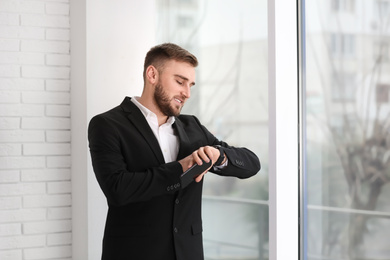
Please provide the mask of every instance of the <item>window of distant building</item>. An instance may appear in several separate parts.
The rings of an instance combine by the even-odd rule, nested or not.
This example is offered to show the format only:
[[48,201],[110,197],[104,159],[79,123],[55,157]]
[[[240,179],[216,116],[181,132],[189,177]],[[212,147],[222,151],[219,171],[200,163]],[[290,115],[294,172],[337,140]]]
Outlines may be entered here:
[[334,72],[333,74],[332,81],[331,96],[333,101],[336,102],[346,102],[351,101],[349,102],[355,101],[356,85],[356,79],[354,74],[350,73],[340,73]]
[[389,62],[390,60],[390,42],[380,41],[382,42],[375,42],[373,48],[373,52],[374,58],[376,61],[385,62]]
[[357,132],[356,132],[358,128],[357,125],[357,119],[355,114],[346,114],[342,115],[333,115],[329,123],[330,123],[330,128],[333,133],[333,135],[340,136],[344,136],[348,135],[350,137],[354,136]]
[[331,7],[333,11],[338,12],[342,11],[345,12],[353,12],[355,8],[355,0],[332,0],[331,3]]
[[355,44],[356,39],[355,35],[349,34],[344,34],[332,33],[331,36],[331,52],[333,56],[347,57],[351,57],[354,56],[356,43]]
[[376,87],[376,100],[377,104],[380,104],[389,103],[389,94],[390,84],[377,84]]
[[177,18],[177,23],[179,28],[192,28],[194,24],[194,20],[193,17],[189,16],[179,15]]
[[389,0],[376,0],[374,6],[374,14],[377,18],[378,17],[384,18],[390,14],[390,4]]
[[191,4],[195,2],[194,0],[176,0],[180,3],[184,3]]

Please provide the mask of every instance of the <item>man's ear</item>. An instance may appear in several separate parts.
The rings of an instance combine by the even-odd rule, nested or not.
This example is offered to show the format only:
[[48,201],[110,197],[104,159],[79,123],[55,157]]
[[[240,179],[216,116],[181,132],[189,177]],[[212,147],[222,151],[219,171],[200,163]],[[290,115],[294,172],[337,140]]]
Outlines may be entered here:
[[158,82],[158,72],[156,68],[152,65],[149,65],[146,70],[146,78],[148,82],[149,80],[149,83],[154,84],[157,82]]

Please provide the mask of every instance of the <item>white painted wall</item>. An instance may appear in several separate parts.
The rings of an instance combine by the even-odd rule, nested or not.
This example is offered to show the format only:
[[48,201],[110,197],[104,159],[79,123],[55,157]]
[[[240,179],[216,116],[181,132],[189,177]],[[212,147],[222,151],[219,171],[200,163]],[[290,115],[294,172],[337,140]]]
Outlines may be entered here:
[[87,124],[93,116],[120,104],[125,96],[141,95],[143,83],[142,79],[143,61],[146,53],[155,43],[155,24],[154,17],[155,11],[154,0],[139,1],[133,0],[106,1],[102,0],[72,0],[71,4],[72,52],[72,93],[72,165],[73,229],[73,259],[99,259],[101,252],[101,243],[106,215],[106,201],[96,181],[91,165],[87,140]]

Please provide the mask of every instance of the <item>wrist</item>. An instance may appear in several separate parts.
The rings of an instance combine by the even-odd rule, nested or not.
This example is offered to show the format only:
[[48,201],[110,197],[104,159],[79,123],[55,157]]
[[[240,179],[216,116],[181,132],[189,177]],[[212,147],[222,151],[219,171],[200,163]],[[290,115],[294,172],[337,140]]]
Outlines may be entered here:
[[218,145],[214,145],[213,147],[219,150],[220,154],[218,159],[217,160],[214,164],[214,166],[219,166],[226,161],[226,157],[224,152],[222,146]]

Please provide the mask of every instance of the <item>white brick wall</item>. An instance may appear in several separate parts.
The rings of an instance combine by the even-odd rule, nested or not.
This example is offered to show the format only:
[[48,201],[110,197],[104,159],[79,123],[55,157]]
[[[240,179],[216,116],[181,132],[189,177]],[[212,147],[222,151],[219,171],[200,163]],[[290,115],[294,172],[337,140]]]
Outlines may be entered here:
[[70,132],[70,33],[69,0],[0,0],[0,260],[13,260],[57,259],[66,260],[72,259],[71,181],[70,164],[71,139]]

